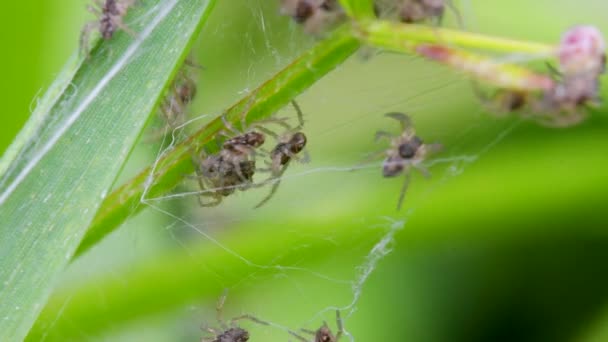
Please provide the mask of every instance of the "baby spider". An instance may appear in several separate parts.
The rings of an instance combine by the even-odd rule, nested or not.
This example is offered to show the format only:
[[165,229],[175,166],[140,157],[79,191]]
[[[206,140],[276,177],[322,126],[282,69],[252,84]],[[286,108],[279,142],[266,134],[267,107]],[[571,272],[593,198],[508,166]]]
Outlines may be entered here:
[[303,115],[298,105],[295,101],[291,101],[297,113],[299,124],[297,127],[288,129],[289,132],[296,132],[281,137],[277,137],[278,143],[270,153],[270,170],[271,174],[270,179],[263,183],[274,181],[274,183],[270,192],[262,201],[255,206],[255,208],[259,208],[269,200],[275,193],[280,183],[280,178],[287,168],[291,160],[299,158],[298,154],[305,148],[307,141],[306,135],[299,131],[304,125]]
[[[340,312],[336,309],[336,323],[338,330],[337,334],[333,335],[326,322],[325,321],[320,328],[315,331],[305,329],[301,329],[301,331],[310,335],[314,336],[314,340],[311,342],[338,342],[343,333],[343,327]],[[294,332],[290,330],[290,334],[292,335],[301,341],[306,342],[310,342],[310,341]]]
[[306,32],[312,34],[318,34],[337,22],[344,17],[344,12],[337,0],[282,0],[281,5],[281,13],[292,17],[295,22],[303,25]]
[[387,156],[383,163],[383,176],[388,178],[397,176],[403,173],[405,174],[405,179],[400,194],[397,206],[398,211],[401,207],[405,193],[410,181],[410,168],[413,167],[417,169],[426,177],[430,176],[429,172],[421,165],[428,155],[441,150],[441,144],[425,144],[420,137],[418,137],[412,127],[410,118],[406,114],[393,112],[384,115],[400,122],[402,133],[396,136],[385,131],[378,131],[374,139],[387,138],[391,139],[391,147],[383,153]]
[[432,21],[437,25],[441,24],[445,10],[446,5],[450,8],[455,15],[461,27],[463,26],[461,17],[458,11],[453,5],[451,0],[402,0],[398,10],[401,21],[407,23],[416,23],[428,20]]
[[168,93],[163,100],[160,108],[162,116],[168,127],[175,128],[185,122],[186,108],[193,100],[196,95],[197,89],[196,82],[182,70],[173,82]]
[[[252,183],[252,179],[255,172],[255,149],[261,146],[265,140],[265,136],[257,132],[248,132],[227,140],[223,144],[221,150],[216,154],[208,156],[201,160],[196,161],[196,170],[200,188],[203,192],[199,196],[199,202],[201,206],[216,206],[220,204],[223,198],[233,193],[237,189],[244,190],[250,187]],[[211,202],[204,202],[202,197],[212,197]],[[210,189],[211,192],[205,192],[205,189]]]
[[[265,135],[259,132],[252,130],[242,133],[235,129],[230,122],[227,121],[224,114],[221,118],[225,128],[230,132],[222,131],[217,134],[225,136],[236,135],[224,141],[219,152],[213,155],[205,156],[201,158],[195,159],[195,167],[200,188],[203,192],[199,195],[199,202],[201,206],[216,206],[220,204],[223,198],[233,193],[236,189],[245,190],[249,188],[253,183],[252,179],[256,169],[255,160],[257,150],[265,141]],[[245,121],[247,110],[242,113],[241,124],[245,128]],[[201,197],[212,197],[211,202],[204,202]]]
[[235,325],[237,321],[246,319],[262,325],[268,325],[268,323],[246,314],[231,319],[228,325],[222,318],[222,312],[227,294],[226,290],[218,301],[216,308],[217,320],[221,330],[217,330],[213,328],[207,327],[204,329],[215,336],[208,338],[203,338],[200,342],[245,342],[249,340],[249,332]]
[[129,29],[123,21],[123,18],[126,14],[128,10],[138,0],[94,0],[95,6],[88,5],[87,9],[98,17],[98,21],[87,23],[81,32],[80,43],[81,50],[88,56],[89,39],[92,31],[97,29],[103,39],[107,40],[111,39],[116,30],[119,28],[123,30],[132,36],[136,35],[133,31]]

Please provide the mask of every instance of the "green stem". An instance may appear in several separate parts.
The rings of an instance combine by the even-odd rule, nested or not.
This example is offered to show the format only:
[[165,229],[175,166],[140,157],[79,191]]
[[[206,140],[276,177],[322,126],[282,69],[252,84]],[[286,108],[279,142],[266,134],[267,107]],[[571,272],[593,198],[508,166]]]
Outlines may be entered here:
[[353,25],[354,34],[365,43],[377,47],[382,47],[403,52],[404,44],[432,43],[499,52],[529,54],[547,57],[554,56],[555,46],[541,43],[520,41],[449,29],[412,24],[406,24],[377,20],[362,20]]

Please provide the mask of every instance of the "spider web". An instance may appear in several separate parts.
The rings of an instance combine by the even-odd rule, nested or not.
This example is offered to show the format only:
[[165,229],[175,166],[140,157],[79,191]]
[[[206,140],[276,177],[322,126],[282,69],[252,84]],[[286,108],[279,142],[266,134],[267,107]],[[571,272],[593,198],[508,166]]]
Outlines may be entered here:
[[[377,281],[369,297],[367,289],[386,258],[408,238],[408,220],[416,215],[418,204],[425,201],[500,143],[517,127],[518,122],[497,121],[489,117],[476,105],[465,78],[412,57],[392,54],[379,54],[370,58],[354,57],[297,98],[304,115],[310,162],[305,164],[292,162],[273,198],[262,208],[254,210],[253,206],[270,191],[270,185],[232,194],[217,207],[201,208],[196,201],[200,191],[195,181],[185,180],[173,193],[154,198],[145,193],[140,202],[150,210],[134,219],[100,246],[77,262],[64,281],[73,285],[86,274],[113,274],[128,284],[130,277],[124,275],[165,256],[190,263],[186,272],[197,272],[210,286],[204,286],[185,303],[167,306],[166,311],[150,318],[112,326],[104,332],[103,338],[126,340],[149,338],[153,340],[199,340],[205,334],[201,326],[217,327],[214,304],[223,291],[209,293],[209,288],[230,290],[223,310],[225,319],[248,313],[269,324],[263,325],[243,321],[238,324],[251,332],[252,340],[284,341],[292,330],[311,339],[300,328],[315,330],[325,321],[336,332],[335,311],[341,312],[347,340],[367,340],[358,334],[371,326],[361,324],[373,315],[370,299],[379,296]],[[188,134],[215,117],[236,98],[240,98],[309,47],[314,40],[285,18],[275,17],[277,3],[259,0],[236,5],[222,1],[202,36],[206,39],[196,57],[205,68],[199,82],[199,95],[189,109],[190,119],[164,136],[157,145],[149,144],[140,147],[140,155],[151,154],[156,162]],[[429,180],[414,172],[402,210],[395,210],[403,178],[387,179],[381,176],[381,160],[362,162],[368,154],[389,148],[387,143],[373,143],[374,132],[381,129],[399,133],[398,123],[382,116],[389,111],[407,112],[413,119],[416,131],[425,141],[444,143],[444,151],[424,162],[433,175]],[[229,50],[207,51],[204,46],[221,41],[240,44],[225,44]],[[276,114],[296,122],[294,109],[287,107]],[[129,179],[130,170],[139,170],[139,162],[135,160],[122,177]],[[268,178],[268,174],[255,174],[258,182]],[[229,20],[219,20],[227,12],[232,16]],[[395,314],[400,308],[382,308]],[[479,132],[487,138],[479,145]],[[92,334],[83,329],[82,335],[91,338]],[[194,291],[186,283],[182,291]],[[151,175],[146,184],[151,185],[155,181]]]

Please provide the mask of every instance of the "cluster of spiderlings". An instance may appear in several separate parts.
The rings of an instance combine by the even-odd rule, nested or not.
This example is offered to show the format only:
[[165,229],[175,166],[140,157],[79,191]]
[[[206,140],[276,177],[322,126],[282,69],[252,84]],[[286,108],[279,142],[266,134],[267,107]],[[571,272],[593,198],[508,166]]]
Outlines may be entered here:
[[87,5],[87,9],[98,17],[98,21],[87,23],[81,32],[80,43],[81,50],[88,56],[89,41],[91,33],[95,30],[98,30],[103,39],[108,40],[112,38],[115,32],[119,29],[121,29],[133,36],[136,34],[123,22],[124,15],[126,15],[129,9],[138,0],[106,0],[103,3],[101,0],[97,0],[94,2],[96,6]]
[[319,34],[345,19],[345,13],[337,0],[281,0],[281,14],[289,16],[297,23],[303,26],[306,32],[312,34]]
[[555,71],[556,79],[551,82],[551,86],[538,92],[519,90],[499,90],[493,98],[497,102],[500,109],[507,111],[521,110],[523,116],[534,118],[542,124],[552,126],[567,126],[579,123],[587,117],[586,108],[599,103],[600,76],[604,72],[606,60],[605,51],[605,44],[600,32],[593,27],[585,26],[577,26],[567,31],[563,36],[557,50],[558,67]]
[[411,119],[406,115],[402,113],[392,112],[384,115],[388,117],[397,120],[400,124],[401,128],[401,132],[397,135],[384,131],[376,131],[375,140],[386,138],[390,140],[390,147],[382,153],[385,157],[383,164],[383,176],[389,178],[398,176],[404,173],[405,179],[399,197],[397,208],[399,210],[403,202],[404,196],[410,181],[410,174],[411,168],[417,169],[424,175],[428,177],[430,172],[421,164],[429,155],[441,150],[441,145],[437,144],[425,144],[421,138],[417,136],[412,126]]
[[[251,131],[234,137],[229,139],[224,142],[220,151],[216,154],[206,156],[202,156],[195,161],[195,165],[200,187],[202,191],[199,197],[199,202],[201,206],[214,206],[219,205],[222,201],[223,197],[229,196],[237,190],[247,190],[252,184],[256,167],[255,162],[255,157],[256,149],[260,147],[265,141],[265,136],[261,133],[255,131]],[[210,198],[210,202],[205,202],[203,198]]]
[[540,104],[540,109],[566,114],[558,116],[558,120],[567,120],[563,123],[576,123],[585,118],[584,107],[597,104],[600,100],[599,96],[600,76],[604,73],[606,60],[605,49],[605,43],[601,34],[596,28],[588,26],[579,26],[571,29],[563,35],[558,51],[558,63],[559,79],[554,88],[547,92],[543,100]]
[[[299,159],[298,155],[302,152],[307,142],[306,135],[299,130],[303,127],[303,116],[298,106],[293,100],[292,103],[297,111],[300,124],[296,127],[291,127],[282,119],[271,119],[256,124],[255,129],[241,134],[222,116],[226,129],[236,135],[223,142],[220,151],[215,154],[195,157],[195,168],[202,192],[199,198],[200,206],[215,206],[220,204],[223,198],[232,194],[238,189],[242,191],[251,188],[265,185],[269,183],[274,183],[270,193],[256,205],[256,209],[266,203],[275,193],[280,183],[280,178],[288,167],[292,159]],[[268,153],[259,150],[266,140],[266,135],[272,136],[277,142],[276,146]],[[269,129],[262,126],[262,123],[278,123],[288,131],[280,136]],[[271,174],[269,178],[259,184],[254,184],[253,177],[256,171],[269,171]],[[268,169],[257,170],[256,165],[256,156],[268,154],[266,162]],[[245,110],[241,122],[244,128],[246,111]],[[210,198],[210,202],[205,202],[203,198]]]

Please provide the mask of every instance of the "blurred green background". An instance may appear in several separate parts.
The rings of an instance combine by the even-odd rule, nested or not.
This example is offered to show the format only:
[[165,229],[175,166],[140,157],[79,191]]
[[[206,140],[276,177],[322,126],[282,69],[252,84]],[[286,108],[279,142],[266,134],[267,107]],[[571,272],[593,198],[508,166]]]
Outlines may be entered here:
[[[473,96],[465,76],[410,56],[366,53],[356,56],[297,98],[305,113],[311,163],[291,166],[275,197],[262,210],[251,209],[270,189],[257,189],[227,198],[219,208],[198,208],[195,197],[151,202],[155,207],[134,218],[69,268],[50,309],[44,313],[33,340],[198,341],[204,335],[200,325],[215,325],[213,310],[223,287],[231,289],[224,312],[227,318],[247,312],[281,326],[317,328],[324,319],[334,328],[332,307],[341,307],[347,330],[359,341],[608,341],[608,239],[606,217],[608,185],[605,169],[608,165],[608,117],[605,106],[593,111],[589,121],[568,129],[550,129],[514,118],[498,118],[487,113]],[[199,72],[199,95],[190,110],[191,117],[203,117],[186,129],[194,129],[234,102],[315,43],[287,19],[278,15],[278,0],[220,1],[194,49],[194,59],[206,68]],[[86,1],[8,2],[0,21],[3,42],[16,47],[16,54],[0,53],[5,103],[0,149],[4,151],[30,113],[35,102],[76,48],[81,26],[93,17],[85,12]],[[593,24],[608,33],[607,4],[600,0],[566,1],[470,1],[458,1],[467,29],[488,34],[553,43],[566,28],[578,23]],[[381,178],[379,166],[349,173],[345,169],[360,162],[366,154],[386,147],[372,142],[376,129],[396,130],[396,125],[381,115],[391,110],[407,111],[414,118],[418,133],[427,140],[441,142],[445,147],[428,181],[416,173],[401,212],[394,210],[402,180]],[[370,251],[397,222],[405,222],[388,247],[393,251],[380,260],[359,288],[351,286],[365,273]],[[154,160],[160,143],[142,141],[121,178],[125,180]],[[252,331],[252,341],[284,341],[290,338],[281,328],[242,323]],[[187,181],[177,191],[196,189]],[[288,107],[279,114],[294,116]]]

